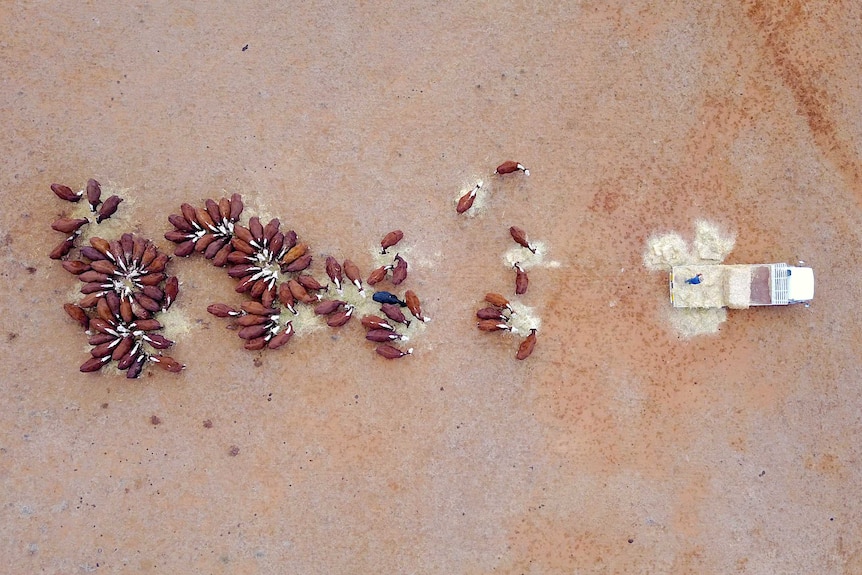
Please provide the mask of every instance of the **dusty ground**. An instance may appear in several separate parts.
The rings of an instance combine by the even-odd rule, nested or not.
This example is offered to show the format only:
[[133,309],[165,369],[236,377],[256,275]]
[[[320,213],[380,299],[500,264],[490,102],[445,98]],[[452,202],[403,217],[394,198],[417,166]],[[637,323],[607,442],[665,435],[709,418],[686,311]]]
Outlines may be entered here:
[[[862,573],[860,283],[862,100],[859,79],[862,6],[854,2],[596,2],[452,5],[226,2],[219,8],[158,0],[119,8],[112,2],[7,3],[0,9],[2,250],[0,472],[0,546],[14,572],[245,573]],[[63,208],[48,188],[53,181],[81,187],[90,176],[127,190],[121,221],[159,242],[180,202],[240,191],[259,215],[276,215],[299,231],[318,254],[339,253],[370,269],[370,248],[388,229],[402,228],[413,250],[410,282],[434,320],[414,343],[416,355],[390,364],[374,355],[354,324],[340,338],[322,330],[265,355],[244,351],[235,335],[204,311],[207,303],[233,298],[230,280],[201,261],[172,261],[184,284],[174,315],[191,328],[171,353],[189,366],[180,376],[150,369],[141,380],[77,372],[87,353],[85,338],[60,308],[75,284],[46,254],[60,236],[48,226]],[[805,260],[816,269],[816,297],[811,308],[732,310],[717,334],[684,340],[670,327],[665,275],[644,269],[641,258],[649,235],[675,230],[686,236],[701,217],[737,234],[728,263]],[[560,269],[533,268],[529,292],[520,299],[542,316],[539,346],[525,363],[513,360],[515,341],[476,331],[471,317],[486,290],[512,293],[512,273],[501,264],[513,223],[544,242]],[[451,197],[480,178],[495,184],[481,215],[458,218]],[[497,181],[489,173],[506,158],[523,162],[532,172]]]

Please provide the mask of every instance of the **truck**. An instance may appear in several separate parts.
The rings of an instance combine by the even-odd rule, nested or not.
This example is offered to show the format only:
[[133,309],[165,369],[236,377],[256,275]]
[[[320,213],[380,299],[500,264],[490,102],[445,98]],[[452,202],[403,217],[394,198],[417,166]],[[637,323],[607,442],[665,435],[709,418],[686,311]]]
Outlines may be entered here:
[[745,309],[755,306],[775,306],[810,302],[814,297],[814,277],[812,268],[791,266],[784,263],[727,265],[721,264],[702,264],[673,266],[669,275],[670,301],[674,308],[718,308]]

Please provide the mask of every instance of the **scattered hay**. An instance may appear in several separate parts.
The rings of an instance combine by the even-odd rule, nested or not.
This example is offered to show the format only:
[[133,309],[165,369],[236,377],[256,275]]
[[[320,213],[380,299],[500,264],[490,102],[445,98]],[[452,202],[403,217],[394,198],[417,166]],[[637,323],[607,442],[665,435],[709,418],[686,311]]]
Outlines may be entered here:
[[697,264],[719,264],[729,255],[735,244],[735,237],[731,234],[726,236],[716,224],[703,220],[698,220],[695,225],[695,236],[692,247],[676,232],[650,237],[647,243],[647,249],[643,258],[645,267],[652,271],[669,271],[674,266]]
[[296,336],[300,337],[326,328],[325,317],[314,314],[314,305],[296,305],[297,313],[298,314],[294,315],[286,309],[282,311],[282,316],[291,322]]
[[695,225],[695,231],[694,248],[698,256],[703,263],[721,263],[731,252],[735,244],[735,236],[731,234],[729,235],[723,235],[720,229],[713,223],[703,220],[698,220]]
[[532,329],[536,329],[538,331],[541,326],[541,318],[534,313],[534,308],[526,306],[518,302],[512,301],[509,304],[513,310],[509,322],[513,329],[512,334],[520,337],[529,334]]
[[511,248],[503,254],[504,265],[508,268],[513,267],[517,262],[524,270],[528,270],[534,267],[551,267],[544,262],[547,251],[547,247],[544,242],[534,241],[530,245],[536,250],[535,254],[525,247],[519,245]]
[[[139,233],[139,226],[134,223],[131,215],[134,211],[138,199],[130,187],[122,187],[112,182],[100,184],[101,190],[101,198],[103,202],[114,194],[123,199],[114,214],[100,223],[95,222],[99,211],[94,213],[86,200],[86,188],[81,189],[83,200],[65,205],[58,212],[69,218],[85,218],[90,220],[89,224],[79,228],[75,251],[81,247],[90,245],[90,238],[97,237],[109,240],[118,239],[124,233]],[[81,295],[77,292],[76,297]]]
[[646,267],[652,271],[670,271],[673,266],[694,263],[698,263],[692,255],[686,241],[678,234],[673,232],[649,238],[643,260]]
[[184,304],[179,305],[175,302],[166,312],[159,313],[157,318],[163,327],[161,333],[170,339],[176,341],[182,337],[198,329],[198,323],[194,318],[190,316]]

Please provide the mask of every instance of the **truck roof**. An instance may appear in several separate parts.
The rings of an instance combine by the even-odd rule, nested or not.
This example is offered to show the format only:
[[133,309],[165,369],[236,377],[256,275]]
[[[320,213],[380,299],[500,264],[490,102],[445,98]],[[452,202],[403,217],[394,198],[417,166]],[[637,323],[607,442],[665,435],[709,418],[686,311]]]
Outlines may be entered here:
[[792,302],[804,302],[812,300],[814,295],[814,280],[813,269],[808,267],[787,267],[790,277],[788,299]]

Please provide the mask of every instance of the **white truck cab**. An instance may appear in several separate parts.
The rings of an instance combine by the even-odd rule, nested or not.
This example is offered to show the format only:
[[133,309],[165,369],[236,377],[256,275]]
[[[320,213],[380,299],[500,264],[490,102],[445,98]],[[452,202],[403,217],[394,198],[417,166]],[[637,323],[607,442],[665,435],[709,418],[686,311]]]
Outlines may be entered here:
[[787,266],[788,282],[788,303],[805,303],[813,300],[814,290],[814,278],[813,269],[808,267],[801,267]]

